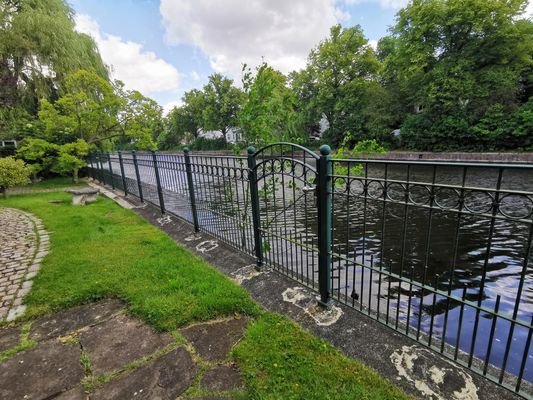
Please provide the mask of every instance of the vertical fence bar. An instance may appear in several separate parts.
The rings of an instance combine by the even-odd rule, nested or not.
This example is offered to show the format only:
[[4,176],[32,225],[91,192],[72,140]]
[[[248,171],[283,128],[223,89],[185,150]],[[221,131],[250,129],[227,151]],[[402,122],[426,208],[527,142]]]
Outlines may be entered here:
[[139,197],[141,202],[144,202],[143,196],[142,185],[137,160],[137,156],[135,151],[132,151],[132,155],[133,161],[138,187]]
[[248,176],[250,188],[250,196],[252,212],[252,218],[254,241],[254,248],[256,259],[257,268],[261,267],[263,263],[262,242],[260,227],[260,213],[259,198],[257,177],[256,162],[254,155],[257,150],[251,146],[247,150],[248,158],[247,156],[248,168]]
[[184,156],[188,188],[191,207],[191,210],[195,232],[199,232],[199,223],[197,213],[195,196],[194,185],[194,180],[193,180],[191,164],[189,153],[189,150],[186,146],[184,149]]
[[157,161],[156,151],[152,151],[152,156],[156,181],[159,200],[161,212],[164,214],[165,212],[165,207],[162,189],[161,184],[160,176]]
[[122,179],[123,187],[125,196],[127,196],[128,192],[126,184],[126,180],[123,162],[122,155],[122,154],[119,150],[118,154],[120,167]]
[[104,186],[106,184],[105,175],[102,160],[102,155],[100,152],[98,156],[98,160],[100,171],[101,178],[101,182]]
[[113,175],[113,171],[112,166],[110,153],[108,151],[107,155],[107,158],[109,170],[110,179],[112,188],[114,191],[115,187]]
[[326,145],[320,146],[320,158],[318,161],[318,184],[317,188],[318,204],[318,234],[319,256],[319,283],[320,299],[319,303],[324,306],[328,306],[331,301],[331,250],[332,234],[331,230],[332,226],[332,202],[331,195],[332,189],[331,166],[331,148]]

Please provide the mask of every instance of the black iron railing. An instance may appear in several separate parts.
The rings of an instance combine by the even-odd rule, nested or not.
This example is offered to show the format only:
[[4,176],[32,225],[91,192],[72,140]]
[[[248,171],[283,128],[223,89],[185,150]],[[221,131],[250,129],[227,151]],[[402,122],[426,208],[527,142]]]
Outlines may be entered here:
[[333,300],[347,305],[524,397],[532,398],[533,352],[531,348],[533,315],[533,277],[531,273],[533,225],[533,166],[508,164],[403,162],[399,161],[332,159],[326,145],[318,155],[298,145],[279,143],[258,150],[250,148],[247,157],[182,154],[138,153],[97,154],[89,159],[89,173],[91,177],[191,222],[197,231],[203,230],[239,250],[256,258],[258,266],[267,265],[319,292],[321,304],[326,305]]

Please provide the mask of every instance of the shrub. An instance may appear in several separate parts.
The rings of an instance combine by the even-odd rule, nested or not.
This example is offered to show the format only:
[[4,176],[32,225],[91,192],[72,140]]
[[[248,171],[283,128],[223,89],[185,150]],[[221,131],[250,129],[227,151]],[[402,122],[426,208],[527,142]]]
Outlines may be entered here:
[[17,160],[12,157],[0,158],[0,190],[3,194],[4,198],[7,194],[7,189],[14,186],[24,185],[30,183],[31,169],[21,160]]

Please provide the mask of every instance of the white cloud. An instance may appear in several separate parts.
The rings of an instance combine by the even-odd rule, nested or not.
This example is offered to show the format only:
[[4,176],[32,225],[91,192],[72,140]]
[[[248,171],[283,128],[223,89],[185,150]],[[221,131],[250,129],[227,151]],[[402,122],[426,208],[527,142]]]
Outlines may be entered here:
[[189,75],[192,80],[196,81],[200,80],[200,76],[194,69]]
[[166,32],[166,40],[171,44],[188,44],[198,47],[208,58],[212,68],[216,71],[227,74],[240,81],[242,64],[257,65],[263,59],[271,65],[285,73],[304,67],[308,52],[328,35],[330,27],[346,16],[336,8],[335,0],[227,0],[223,1],[201,0],[161,0],[160,11]]
[[165,116],[175,107],[180,107],[183,105],[183,101],[179,100],[180,101],[173,101],[169,102],[164,105],[163,106],[163,115]]
[[343,0],[346,4],[351,5],[359,4],[364,3],[377,3],[383,8],[389,9],[398,10],[406,6],[408,2],[408,0]]
[[524,15],[527,18],[533,18],[533,0],[530,0],[527,5],[525,10]]
[[134,89],[151,96],[156,93],[178,90],[180,76],[176,68],[162,59],[152,52],[144,50],[141,44],[131,41],[126,41],[119,37],[102,32],[97,22],[87,15],[76,15],[75,20],[77,30],[93,37],[97,44],[104,62],[111,66],[111,76],[122,81],[128,89]]

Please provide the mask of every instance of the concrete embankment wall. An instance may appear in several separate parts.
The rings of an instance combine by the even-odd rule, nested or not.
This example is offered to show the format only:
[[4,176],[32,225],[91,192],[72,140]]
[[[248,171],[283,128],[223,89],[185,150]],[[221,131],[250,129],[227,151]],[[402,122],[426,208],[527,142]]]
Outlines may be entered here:
[[[403,151],[392,151],[384,154],[364,155],[355,155],[355,158],[362,159],[373,159],[415,161],[438,161],[461,162],[478,162],[501,163],[506,163],[533,164],[533,152],[524,152],[520,153],[516,152],[495,152],[491,153],[471,152],[425,152]],[[231,150],[222,150],[220,151],[194,151],[193,154],[220,155],[235,155]],[[246,156],[246,152],[242,152],[240,156]],[[165,153],[176,153],[174,152],[162,152]]]

